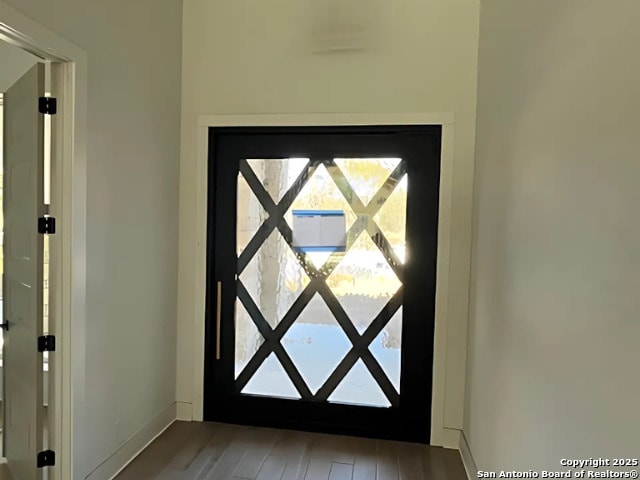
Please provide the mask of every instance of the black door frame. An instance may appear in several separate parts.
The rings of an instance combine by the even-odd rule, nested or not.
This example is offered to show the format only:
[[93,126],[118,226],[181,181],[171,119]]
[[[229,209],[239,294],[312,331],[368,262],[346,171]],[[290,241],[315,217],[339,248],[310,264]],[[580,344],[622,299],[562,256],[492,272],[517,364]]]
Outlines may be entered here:
[[[204,420],[277,427],[430,443],[435,311],[435,297],[442,129],[441,125],[395,126],[355,127],[209,127],[209,156],[207,242],[207,273],[205,335]],[[417,281],[403,282],[404,297],[415,299],[411,304],[403,303],[404,316],[417,319],[407,335],[407,322],[403,322],[403,367],[407,367],[404,354],[411,353],[424,368],[410,367],[416,370],[408,381],[403,375],[401,407],[385,409],[347,405],[310,403],[302,401],[238,395],[233,390],[232,360],[230,355],[216,361],[217,282],[221,280],[227,285],[235,285],[236,261],[229,267],[230,257],[216,259],[216,251],[235,252],[236,201],[228,202],[228,195],[236,189],[239,160],[249,158],[315,157],[334,154],[337,141],[355,157],[366,155],[401,157],[406,163],[410,185],[420,185],[409,188],[407,211],[407,238],[411,259],[405,267],[405,277]],[[234,289],[233,300],[223,291],[222,318],[233,319]],[[222,334],[220,339],[222,351],[234,351],[234,336]],[[223,185],[216,184],[219,178],[234,180]],[[224,215],[218,215],[215,208],[224,205]],[[220,231],[230,232],[216,238],[216,224]],[[313,144],[313,155],[309,155],[309,141]],[[420,239],[420,248],[416,248],[413,239]],[[362,151],[363,143],[371,150]],[[348,152],[340,150],[345,157]]]

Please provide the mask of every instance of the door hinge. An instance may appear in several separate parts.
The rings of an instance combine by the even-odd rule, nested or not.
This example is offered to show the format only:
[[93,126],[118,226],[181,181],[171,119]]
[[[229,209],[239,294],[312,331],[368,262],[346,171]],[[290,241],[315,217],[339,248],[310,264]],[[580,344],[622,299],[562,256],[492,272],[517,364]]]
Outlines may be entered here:
[[57,99],[54,97],[39,97],[39,112],[43,114],[51,115],[55,115],[57,112]]
[[41,234],[56,234],[56,221],[55,217],[46,216],[38,218],[38,232]]
[[41,452],[37,454],[37,468],[42,468],[50,466],[55,466],[55,452],[51,450],[47,450]]
[[56,349],[56,337],[52,335],[42,336],[38,337],[38,341],[37,345],[38,349],[38,352],[54,352]]

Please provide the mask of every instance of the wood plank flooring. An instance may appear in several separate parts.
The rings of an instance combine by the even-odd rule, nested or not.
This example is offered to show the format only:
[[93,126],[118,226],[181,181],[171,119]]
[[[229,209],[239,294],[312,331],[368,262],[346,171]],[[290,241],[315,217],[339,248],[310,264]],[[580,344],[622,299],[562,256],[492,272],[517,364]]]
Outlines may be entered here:
[[292,431],[209,423],[176,422],[132,462],[115,480],[220,480],[243,479],[268,480],[466,480],[466,475],[457,451],[414,444]]

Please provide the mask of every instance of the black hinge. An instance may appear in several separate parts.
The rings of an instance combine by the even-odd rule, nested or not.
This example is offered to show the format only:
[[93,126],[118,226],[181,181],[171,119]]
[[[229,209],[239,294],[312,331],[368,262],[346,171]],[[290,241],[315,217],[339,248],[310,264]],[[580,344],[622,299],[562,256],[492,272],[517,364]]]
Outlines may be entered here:
[[56,234],[56,221],[55,217],[45,216],[47,217],[40,217],[38,220],[38,232],[41,234]]
[[39,112],[43,114],[54,115],[57,113],[57,99],[54,97],[39,97]]
[[42,336],[38,337],[38,352],[54,352],[56,349],[56,340],[55,336],[51,335]]
[[55,466],[55,452],[51,450],[47,450],[42,452],[38,453],[37,458],[37,468],[42,468],[50,466]]

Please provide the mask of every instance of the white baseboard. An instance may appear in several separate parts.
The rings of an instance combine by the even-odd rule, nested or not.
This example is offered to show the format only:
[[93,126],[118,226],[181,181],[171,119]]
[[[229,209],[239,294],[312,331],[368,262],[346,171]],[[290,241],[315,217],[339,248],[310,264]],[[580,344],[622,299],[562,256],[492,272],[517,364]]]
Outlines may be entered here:
[[177,420],[182,421],[189,421],[189,422],[193,420],[192,408],[192,404],[183,402],[177,402]]
[[437,445],[444,448],[451,449],[459,449],[460,441],[460,430],[449,428],[443,428],[441,436],[441,445]]
[[477,478],[477,474],[478,470],[465,436],[462,431],[460,437],[460,442],[459,447],[462,459],[463,464],[468,478],[470,480]]
[[127,440],[120,448],[90,473],[86,476],[85,480],[111,480],[119,473],[176,420],[176,404],[174,403],[144,427]]

